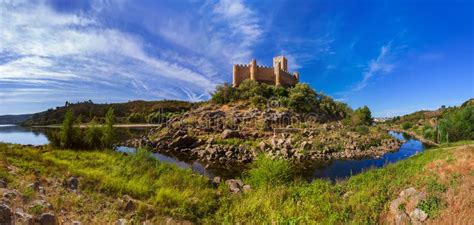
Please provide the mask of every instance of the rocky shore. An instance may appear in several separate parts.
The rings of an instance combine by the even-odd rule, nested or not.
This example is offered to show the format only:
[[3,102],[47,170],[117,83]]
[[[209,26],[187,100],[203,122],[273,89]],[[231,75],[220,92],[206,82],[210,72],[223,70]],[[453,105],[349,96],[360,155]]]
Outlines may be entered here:
[[378,157],[388,152],[397,150],[401,146],[401,141],[391,137],[387,132],[376,127],[368,127],[362,131],[357,131],[339,121],[332,121],[327,118],[320,118],[315,114],[303,115],[284,109],[266,109],[250,108],[244,104],[236,104],[227,106],[206,105],[184,114],[153,130],[147,135],[141,138],[127,141],[124,145],[136,147],[145,147],[154,152],[174,155],[204,162],[208,164],[221,164],[248,163],[254,160],[257,155],[263,153],[278,158],[282,158],[297,162],[307,162],[313,160],[374,157]]

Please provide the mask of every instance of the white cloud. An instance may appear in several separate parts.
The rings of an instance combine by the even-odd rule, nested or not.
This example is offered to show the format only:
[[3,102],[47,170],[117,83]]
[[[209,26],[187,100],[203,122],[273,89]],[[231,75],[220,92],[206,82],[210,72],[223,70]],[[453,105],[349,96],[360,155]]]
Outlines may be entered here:
[[368,84],[371,78],[377,75],[381,75],[390,73],[395,68],[395,64],[391,60],[392,49],[391,42],[386,45],[382,46],[380,49],[379,55],[374,59],[370,60],[363,74],[363,78],[353,89],[353,91],[358,91],[364,89]]
[[[110,94],[120,94],[125,97],[125,93],[134,93],[127,97],[140,96],[159,98],[177,98],[182,99],[187,97],[191,100],[203,99],[214,87],[216,83],[212,78],[200,72],[186,67],[179,63],[149,54],[143,41],[138,37],[113,28],[106,27],[98,21],[93,14],[74,14],[58,13],[43,2],[34,3],[15,1],[2,1],[0,47],[0,61],[4,62],[0,67],[0,87],[29,84],[32,88],[43,88],[46,84],[50,86],[49,92],[62,91],[61,98],[88,96],[90,92],[113,92]],[[0,88],[0,101],[4,102],[10,100],[5,88]],[[72,92],[70,89],[60,88],[63,86],[67,87],[76,86],[76,91]],[[101,5],[95,2],[94,7],[100,9]],[[180,90],[184,86],[188,86],[187,90]]]

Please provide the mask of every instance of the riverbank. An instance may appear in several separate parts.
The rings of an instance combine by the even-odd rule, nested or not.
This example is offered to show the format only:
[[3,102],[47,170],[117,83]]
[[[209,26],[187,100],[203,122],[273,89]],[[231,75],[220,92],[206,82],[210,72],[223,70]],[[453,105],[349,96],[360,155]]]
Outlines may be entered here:
[[242,179],[243,183],[249,185],[245,192],[237,194],[231,192],[225,181],[217,185],[207,178],[179,168],[162,163],[150,157],[143,151],[133,157],[110,151],[86,151],[54,150],[46,147],[37,149],[16,145],[0,144],[0,179],[4,181],[6,188],[0,189],[4,197],[0,203],[17,214],[37,219],[49,212],[60,222],[69,223],[80,220],[83,224],[98,223],[112,223],[120,219],[133,223],[147,221],[152,224],[171,223],[291,223],[381,223],[391,218],[389,206],[397,197],[401,191],[411,187],[427,196],[428,200],[420,202],[419,207],[424,209],[429,216],[425,222],[438,224],[449,219],[458,224],[472,224],[472,205],[465,204],[473,201],[472,186],[474,151],[473,141],[458,146],[442,147],[430,149],[403,161],[356,175],[344,181],[333,184],[327,181],[317,179],[308,183],[293,175],[291,167],[283,160],[257,160]]
[[[161,126],[161,124],[114,124],[113,127],[122,128],[144,128],[157,127]],[[51,125],[33,126],[30,127],[34,128],[59,128],[62,126],[59,124],[53,124]],[[74,127],[85,128],[89,127],[92,125],[90,124],[79,124],[81,125],[77,125]],[[102,124],[97,124],[93,126],[97,126],[101,128]]]

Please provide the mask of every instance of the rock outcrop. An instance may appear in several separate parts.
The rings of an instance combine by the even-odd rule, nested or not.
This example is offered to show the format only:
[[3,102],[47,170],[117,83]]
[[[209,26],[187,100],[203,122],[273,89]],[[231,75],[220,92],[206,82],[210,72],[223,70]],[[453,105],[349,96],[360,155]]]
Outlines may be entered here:
[[260,152],[276,157],[301,162],[324,159],[376,157],[399,148],[401,142],[389,136],[385,131],[374,128],[369,130],[367,134],[360,134],[343,125],[340,121],[330,121],[326,118],[320,118],[314,115],[310,117],[283,109],[269,109],[263,110],[250,107],[244,103],[227,106],[205,105],[172,119],[166,124],[152,130],[150,134],[136,140],[128,141],[125,145],[146,147],[157,152],[174,155],[204,162],[208,164],[250,163]]

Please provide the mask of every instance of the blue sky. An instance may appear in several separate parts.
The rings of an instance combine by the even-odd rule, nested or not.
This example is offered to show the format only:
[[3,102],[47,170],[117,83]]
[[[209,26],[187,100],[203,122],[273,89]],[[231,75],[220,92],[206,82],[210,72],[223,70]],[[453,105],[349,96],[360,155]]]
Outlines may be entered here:
[[36,112],[64,104],[65,101],[124,102],[132,100],[180,99],[194,101],[207,100],[217,83],[231,82],[232,63],[248,63],[252,57],[260,64],[271,66],[273,56],[283,54],[289,59],[289,68],[300,72],[300,81],[309,83],[312,87],[354,107],[368,105],[376,116],[391,116],[404,114],[423,109],[435,109],[442,105],[457,105],[474,96],[474,2],[466,0],[400,0],[396,1],[378,0],[343,1],[332,0],[322,1],[258,1],[226,0],[204,1],[197,0],[179,1],[104,0],[100,1],[36,0],[0,0],[0,115]]

